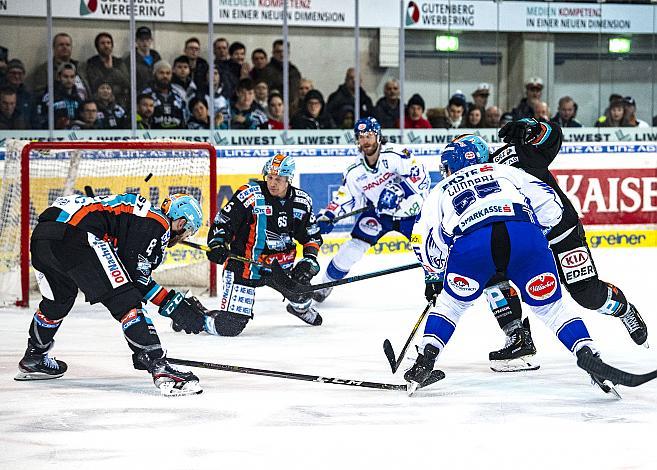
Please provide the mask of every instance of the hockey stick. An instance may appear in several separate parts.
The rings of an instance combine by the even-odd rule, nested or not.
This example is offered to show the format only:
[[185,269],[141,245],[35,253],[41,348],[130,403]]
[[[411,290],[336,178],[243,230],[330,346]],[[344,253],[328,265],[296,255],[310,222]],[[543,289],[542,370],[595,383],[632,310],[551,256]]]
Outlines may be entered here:
[[654,379],[657,378],[657,370],[643,374],[635,374],[621,370],[603,362],[599,357],[595,356],[589,348],[585,347],[578,351],[577,358],[577,365],[589,373],[597,376],[604,380],[610,380],[614,385],[618,384],[629,387],[636,387]]
[[371,206],[367,205],[366,206],[348,213],[336,217],[332,219],[331,218],[329,223],[334,224],[342,220],[364,212],[368,210]]
[[407,350],[419,327],[433,304],[433,302],[429,302],[421,314],[413,328],[397,360],[392,345],[389,339],[385,339],[383,343],[383,349],[387,359],[391,367],[393,374],[397,371],[405,356]]
[[[268,265],[252,260],[248,258],[233,254],[229,254],[228,258],[252,264],[262,268],[268,268]],[[211,252],[212,250],[210,247],[193,242],[185,240],[178,242],[184,245],[206,252]]]
[[305,374],[270,370],[245,367],[182,359],[168,358],[169,363],[184,366],[202,368],[232,372],[281,378],[288,379],[324,383],[369,388],[391,390],[406,390],[407,386],[403,385],[356,380]]

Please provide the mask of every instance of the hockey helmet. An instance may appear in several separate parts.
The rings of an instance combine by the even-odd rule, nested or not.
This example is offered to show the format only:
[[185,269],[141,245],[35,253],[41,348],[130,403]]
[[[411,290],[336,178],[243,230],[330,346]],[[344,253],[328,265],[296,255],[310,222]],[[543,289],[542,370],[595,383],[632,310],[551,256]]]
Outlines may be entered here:
[[478,164],[480,159],[478,149],[472,142],[466,141],[461,141],[459,142],[453,142],[447,145],[441,155],[441,171],[446,177],[448,169],[452,174],[468,166]]
[[171,194],[163,200],[161,207],[162,212],[172,221],[182,218],[187,219],[184,228],[184,234],[178,238],[183,239],[193,235],[199,230],[203,222],[203,216],[201,206],[195,198],[189,195],[183,193]]
[[477,158],[477,163],[483,164],[488,162],[489,158],[489,149],[488,145],[484,139],[477,135],[473,134],[464,134],[457,137],[452,141],[454,142],[467,141],[472,143],[476,146],[479,151]]
[[355,139],[358,140],[360,134],[367,133],[374,133],[377,137],[377,141],[381,141],[381,126],[379,122],[373,117],[368,117],[366,118],[362,118],[357,121],[354,126]]
[[290,181],[293,179],[296,167],[293,157],[284,155],[285,154],[277,154],[266,162],[263,168],[263,177],[265,178],[269,175],[275,175],[285,177]]

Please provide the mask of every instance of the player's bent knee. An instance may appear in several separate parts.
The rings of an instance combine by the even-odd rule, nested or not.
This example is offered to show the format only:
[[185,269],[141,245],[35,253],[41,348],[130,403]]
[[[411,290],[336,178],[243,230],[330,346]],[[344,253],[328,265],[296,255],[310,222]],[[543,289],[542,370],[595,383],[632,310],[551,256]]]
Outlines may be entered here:
[[69,313],[73,306],[75,301],[75,297],[73,297],[64,301],[57,302],[44,298],[41,301],[39,305],[39,309],[46,318],[53,321],[62,319]]
[[608,285],[597,278],[577,282],[570,285],[566,284],[566,287],[574,301],[582,307],[591,310],[595,310],[599,308],[607,301],[608,293]]
[[124,285],[114,290],[99,300],[110,312],[113,317],[118,321],[128,312],[133,309],[140,309],[142,305],[143,296],[137,289],[130,285]]
[[234,313],[225,311],[211,311],[209,316],[206,317],[205,328],[206,332],[215,335],[232,337],[237,336],[243,331],[250,318],[249,316]]

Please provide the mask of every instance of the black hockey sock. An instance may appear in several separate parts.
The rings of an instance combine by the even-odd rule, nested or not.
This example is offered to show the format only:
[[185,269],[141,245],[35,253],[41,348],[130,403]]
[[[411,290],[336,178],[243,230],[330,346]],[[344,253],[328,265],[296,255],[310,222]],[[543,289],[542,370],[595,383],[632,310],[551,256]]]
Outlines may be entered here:
[[29,330],[30,344],[36,348],[44,351],[48,349],[56,333],[62,322],[62,319],[54,320],[47,318],[38,308],[33,317]]
[[124,315],[120,320],[123,332],[129,347],[133,352],[133,359],[143,351],[153,351],[162,353],[160,341],[154,326],[149,318],[145,316],[144,311],[140,308],[134,308]]
[[519,297],[515,289],[506,281],[486,289],[487,299],[490,307],[500,327],[505,333],[509,330],[514,330],[516,327],[521,325],[522,311]]

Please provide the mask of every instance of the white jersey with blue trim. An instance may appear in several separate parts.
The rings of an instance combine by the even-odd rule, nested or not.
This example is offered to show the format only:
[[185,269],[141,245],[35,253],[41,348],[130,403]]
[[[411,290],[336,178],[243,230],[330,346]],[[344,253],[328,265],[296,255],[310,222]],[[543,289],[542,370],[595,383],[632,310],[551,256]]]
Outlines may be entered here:
[[455,239],[479,228],[500,221],[526,221],[539,225],[545,233],[561,221],[563,207],[559,198],[547,184],[521,170],[504,165],[492,164],[480,164],[467,167],[451,175],[437,184],[426,199],[419,219],[414,226],[412,240],[415,254],[423,265],[427,275],[440,274],[444,270],[449,248]]
[[365,156],[361,153],[353,164],[348,167],[344,174],[342,185],[326,209],[338,216],[359,209],[370,203],[376,207],[381,193],[386,186],[395,183],[399,184],[404,190],[404,197],[398,209],[394,211],[384,213],[397,218],[414,217],[419,213],[424,200],[428,194],[431,182],[430,177],[423,164],[417,161],[407,148],[394,144],[381,145],[381,150],[376,165],[372,167],[368,165]]

